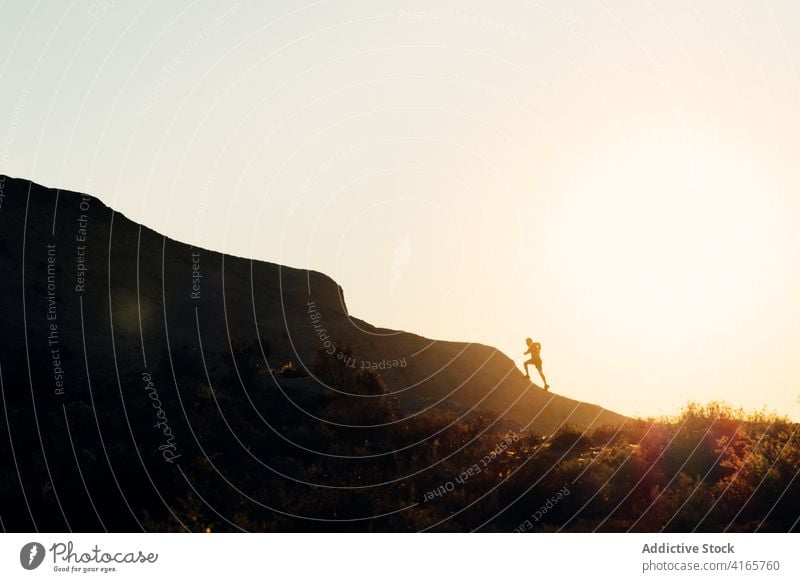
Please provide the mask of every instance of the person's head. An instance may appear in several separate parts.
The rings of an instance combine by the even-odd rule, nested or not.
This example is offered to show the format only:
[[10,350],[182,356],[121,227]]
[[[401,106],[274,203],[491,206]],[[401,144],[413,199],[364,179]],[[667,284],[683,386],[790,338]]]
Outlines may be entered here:
[[527,345],[530,346],[533,342],[532,338],[529,337],[525,339]]

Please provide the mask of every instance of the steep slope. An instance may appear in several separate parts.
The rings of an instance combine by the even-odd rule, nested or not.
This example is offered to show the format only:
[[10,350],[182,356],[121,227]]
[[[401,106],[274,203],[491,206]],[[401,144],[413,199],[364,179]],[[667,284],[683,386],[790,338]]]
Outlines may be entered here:
[[[228,529],[307,531],[354,529],[390,531],[416,529],[446,517],[446,506],[416,510],[426,493],[478,461],[511,429],[531,431],[515,454],[494,464],[500,469],[538,447],[543,436],[568,423],[582,427],[620,424],[625,418],[596,406],[578,402],[530,386],[507,357],[489,346],[431,340],[409,333],[376,328],[349,315],[341,287],[321,273],[234,257],[176,242],[125,218],[91,196],[45,188],[30,182],[0,176],[0,399],[4,413],[0,417],[0,520],[7,531],[112,531]],[[463,497],[452,497],[472,507],[462,520],[490,519],[497,502],[468,504]],[[500,470],[471,483],[470,495],[480,496]],[[365,366],[380,374],[383,381],[357,371]]]
[[[158,363],[170,358],[196,358],[202,341],[206,366],[210,371],[228,365],[227,355],[233,348],[249,347],[261,353],[263,370],[289,362],[310,370],[321,352],[332,358],[347,358],[351,366],[376,369],[407,411],[438,405],[464,411],[478,409],[538,432],[550,432],[566,422],[585,428],[597,424],[618,424],[623,417],[606,410],[531,387],[508,357],[486,345],[431,340],[409,333],[376,328],[348,314],[341,287],[324,274],[225,255],[173,241],[114,212],[92,196],[44,188],[31,182],[3,177],[3,204],[0,210],[0,249],[2,253],[2,349],[5,369],[26,365],[24,346],[42,376],[36,385],[42,396],[68,400],[86,374],[82,353],[84,342],[90,371],[115,371],[123,378],[145,371],[161,374]],[[52,347],[60,350],[64,386],[62,394],[56,392]]]

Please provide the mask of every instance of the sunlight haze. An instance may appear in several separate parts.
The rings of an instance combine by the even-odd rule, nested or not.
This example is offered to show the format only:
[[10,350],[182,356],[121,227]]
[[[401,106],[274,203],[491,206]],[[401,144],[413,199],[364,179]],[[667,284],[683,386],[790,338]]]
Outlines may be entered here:
[[800,420],[800,233],[800,61],[800,38],[781,25],[800,18],[796,2],[454,2],[198,2],[177,8],[168,3],[78,2],[46,6],[16,0],[4,5],[4,34],[0,38],[0,172],[94,195],[113,208],[173,238],[209,249],[325,272],[342,285],[350,314],[384,328],[408,330],[434,339],[471,341],[496,346],[522,366],[527,335],[542,343],[544,369],[554,392],[626,414],[673,415],[688,401],[722,400],[747,409],[768,409]]

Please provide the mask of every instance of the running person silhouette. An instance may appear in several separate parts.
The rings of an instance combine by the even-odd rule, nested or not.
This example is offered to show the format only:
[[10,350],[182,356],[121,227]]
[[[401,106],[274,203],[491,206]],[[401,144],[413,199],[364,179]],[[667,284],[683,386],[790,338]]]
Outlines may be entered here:
[[525,355],[530,354],[531,358],[524,362],[525,376],[526,378],[530,379],[528,368],[529,364],[533,364],[544,382],[544,390],[549,390],[549,385],[542,370],[542,361],[540,353],[541,349],[541,345],[539,342],[535,342],[530,338],[526,338],[526,343],[529,349],[524,352]]

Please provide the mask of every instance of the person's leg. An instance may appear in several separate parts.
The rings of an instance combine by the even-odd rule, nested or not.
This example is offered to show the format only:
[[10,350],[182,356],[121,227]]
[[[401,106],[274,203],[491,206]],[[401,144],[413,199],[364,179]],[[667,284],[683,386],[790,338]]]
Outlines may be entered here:
[[537,370],[541,377],[544,383],[544,389],[546,390],[550,387],[543,372],[541,363],[538,363],[536,367],[537,367]]
[[534,363],[533,360],[528,360],[524,362],[525,377],[528,378],[530,378],[528,367],[530,364]]

